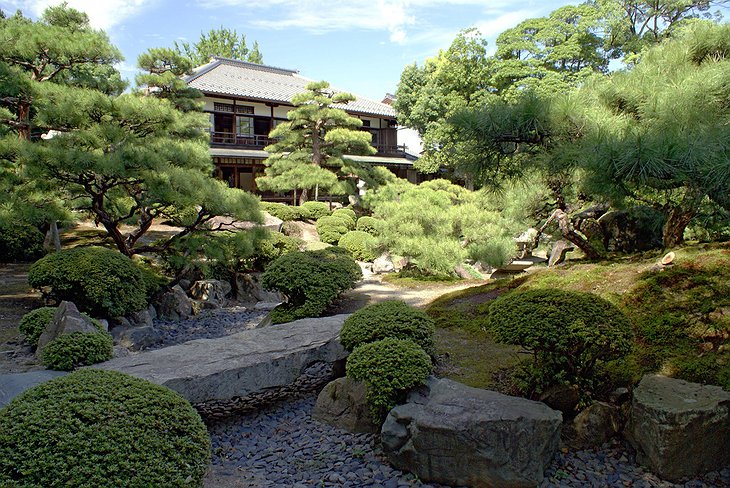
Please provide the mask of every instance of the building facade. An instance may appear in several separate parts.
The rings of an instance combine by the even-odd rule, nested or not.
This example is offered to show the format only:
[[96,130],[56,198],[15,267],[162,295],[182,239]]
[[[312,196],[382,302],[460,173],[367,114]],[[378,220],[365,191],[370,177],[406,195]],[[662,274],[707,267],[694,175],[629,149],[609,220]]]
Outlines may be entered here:
[[[303,92],[312,80],[300,76],[296,71],[224,58],[216,57],[209,63],[198,68],[185,79],[188,85],[201,91],[204,95],[204,111],[209,114],[211,124],[210,151],[216,167],[216,175],[232,186],[256,193],[268,200],[290,199],[288,195],[259,192],[256,183],[257,176],[264,173],[264,160],[269,156],[263,149],[273,142],[267,135],[278,124],[287,120],[287,112],[293,108],[291,100],[295,94]],[[386,167],[398,176],[413,182],[418,182],[421,176],[412,168],[416,155],[410,153],[405,145],[398,143],[398,130],[395,111],[389,104],[358,97],[355,101],[339,106],[351,115],[359,118],[363,123],[362,130],[372,133],[372,144],[378,152],[372,156],[347,156],[355,161]]]

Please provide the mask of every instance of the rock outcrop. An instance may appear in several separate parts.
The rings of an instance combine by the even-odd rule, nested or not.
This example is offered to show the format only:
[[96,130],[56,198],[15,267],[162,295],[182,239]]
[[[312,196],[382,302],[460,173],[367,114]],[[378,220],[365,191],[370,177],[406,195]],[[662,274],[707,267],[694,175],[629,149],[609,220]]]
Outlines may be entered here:
[[312,414],[313,418],[320,421],[354,433],[377,433],[380,429],[380,425],[373,422],[369,416],[366,398],[367,392],[367,384],[344,377],[330,382],[323,388],[318,397]]
[[702,385],[656,375],[646,375],[634,392],[626,435],[636,450],[638,462],[665,479],[673,481],[726,467],[730,462],[730,394],[719,387]]
[[550,462],[558,448],[562,415],[542,403],[505,395],[492,391],[472,388],[450,380],[430,378],[423,389],[410,394],[407,403],[391,410],[382,428],[381,437],[384,450],[394,467],[412,472],[424,481],[471,487],[502,487],[507,488],[536,487],[543,479],[543,470]]
[[172,320],[179,320],[189,318],[193,313],[193,306],[191,300],[180,286],[176,285],[160,297],[157,306],[157,311],[160,318]]
[[38,340],[37,351],[40,352],[47,344],[61,335],[70,334],[75,332],[92,333],[99,332],[99,330],[93,323],[89,317],[81,314],[74,303],[66,301],[62,301],[59,305],[52,320],[40,336]]
[[115,370],[148,380],[179,392],[192,403],[200,403],[212,400],[226,400],[247,395],[293,383],[309,365],[319,362],[331,363],[344,358],[347,354],[339,342],[339,333],[347,314],[329,317],[305,319],[260,329],[252,329],[216,339],[199,339],[177,345],[114,359],[93,366],[102,369]]

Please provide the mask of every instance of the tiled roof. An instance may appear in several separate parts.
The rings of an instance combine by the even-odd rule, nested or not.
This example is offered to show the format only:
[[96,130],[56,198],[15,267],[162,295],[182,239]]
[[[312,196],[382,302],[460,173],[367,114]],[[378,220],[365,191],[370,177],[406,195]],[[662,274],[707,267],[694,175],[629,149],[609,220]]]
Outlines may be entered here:
[[[188,85],[205,93],[234,96],[265,101],[289,103],[294,95],[305,91],[306,85],[313,81],[299,75],[297,71],[262,65],[225,58],[215,57],[207,64],[199,67],[190,75],[185,78]],[[334,105],[350,112],[383,116],[395,118],[395,111],[389,105],[358,96],[355,101],[344,104]]]

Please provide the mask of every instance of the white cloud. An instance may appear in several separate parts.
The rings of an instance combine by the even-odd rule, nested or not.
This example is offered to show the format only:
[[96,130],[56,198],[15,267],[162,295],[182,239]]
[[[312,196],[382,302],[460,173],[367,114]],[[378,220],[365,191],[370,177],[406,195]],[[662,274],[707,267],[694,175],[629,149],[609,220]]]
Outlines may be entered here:
[[[78,10],[85,12],[89,15],[91,25],[96,28],[107,30],[123,22],[128,18],[140,12],[143,8],[152,4],[156,0],[66,0],[69,6]],[[41,15],[48,6],[60,4],[63,0],[12,0],[4,3],[9,3],[12,9],[20,9],[26,14],[30,14],[36,17]]]

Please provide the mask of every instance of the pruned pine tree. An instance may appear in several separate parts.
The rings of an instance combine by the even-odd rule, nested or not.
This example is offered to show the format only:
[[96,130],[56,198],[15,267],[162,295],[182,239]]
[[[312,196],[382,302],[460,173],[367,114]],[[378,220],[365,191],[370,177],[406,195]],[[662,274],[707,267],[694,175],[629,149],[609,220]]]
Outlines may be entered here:
[[185,42],[179,43],[175,41],[174,50],[178,55],[188,58],[195,67],[208,63],[213,56],[219,56],[263,65],[263,57],[257,41],[254,41],[253,46],[248,48],[245,34],[239,35],[236,30],[221,27],[217,29],[212,29],[207,33],[201,33],[199,40],[192,44]]
[[348,159],[345,155],[373,154],[377,151],[370,145],[371,133],[359,130],[362,125],[361,120],[348,114],[336,105],[343,105],[356,99],[349,93],[336,93],[330,90],[329,83],[322,81],[307,84],[306,91],[292,97],[292,104],[296,107],[287,114],[289,121],[279,124],[269,135],[278,141],[265,149],[270,155],[265,162],[266,166],[265,175],[256,179],[259,188],[277,192],[300,191],[298,199],[300,204],[308,200],[310,190],[314,190],[316,200],[320,190],[332,194],[343,194],[355,192],[352,183],[342,180],[343,177],[356,175],[364,169]]

